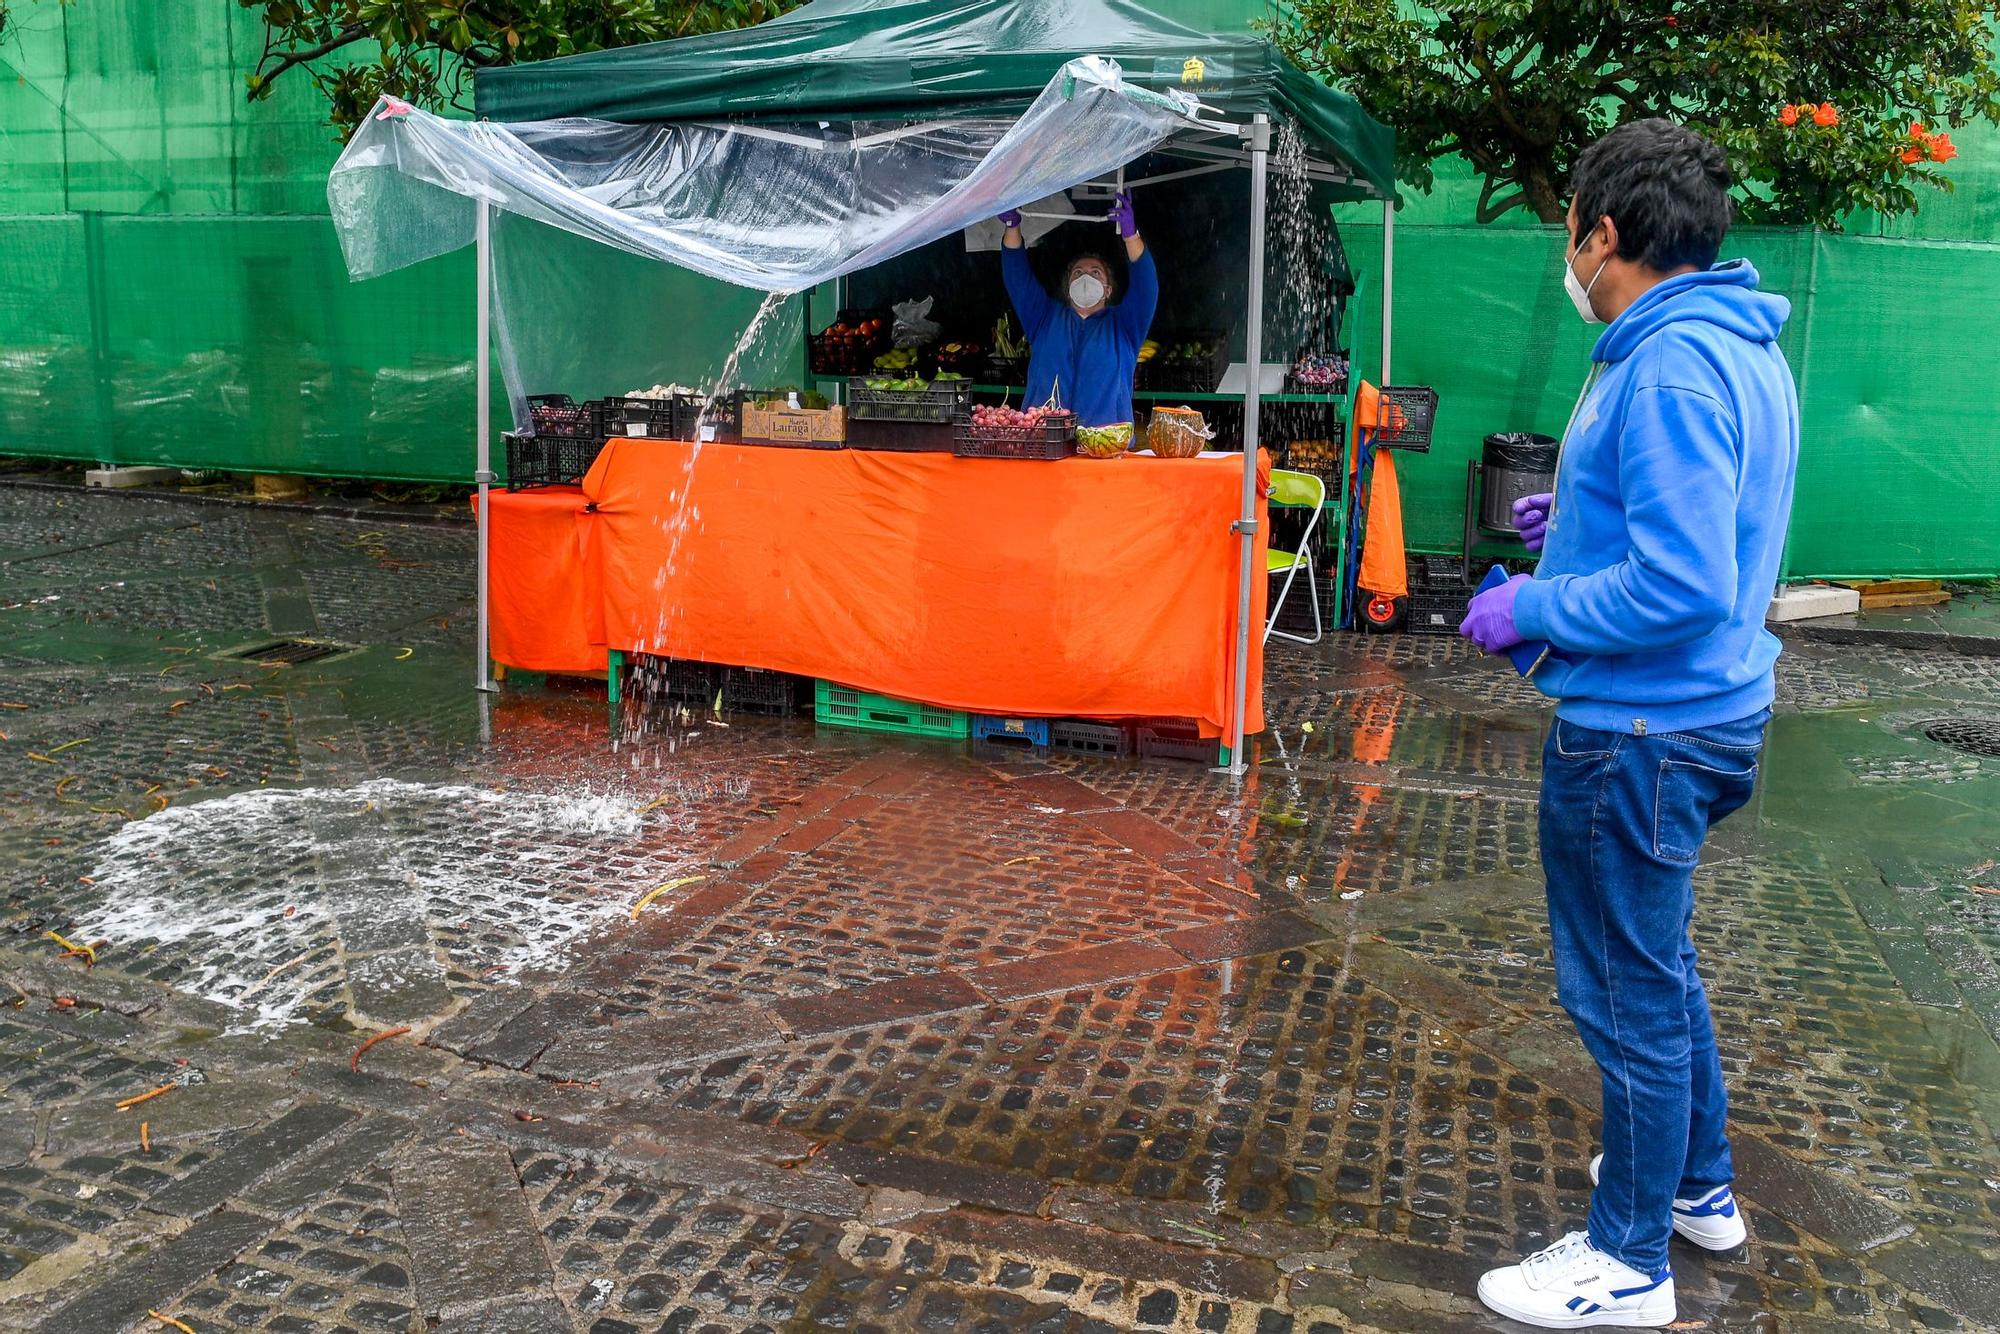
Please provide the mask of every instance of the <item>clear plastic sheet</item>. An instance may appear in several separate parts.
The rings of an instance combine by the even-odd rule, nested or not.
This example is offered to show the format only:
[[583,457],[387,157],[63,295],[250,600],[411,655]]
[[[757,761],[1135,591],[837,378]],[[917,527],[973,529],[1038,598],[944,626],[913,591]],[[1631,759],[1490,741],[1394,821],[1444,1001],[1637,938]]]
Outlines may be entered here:
[[512,125],[449,120],[384,99],[348,146],[328,179],[328,200],[352,278],[373,277],[472,243],[477,201],[645,258],[667,262],[722,281],[763,291],[801,291],[951,234],[997,214],[1118,169],[1186,126],[1197,108],[1186,94],[1153,92],[1125,83],[1116,62],[1087,56],[1069,62],[1018,120],[975,118],[928,123],[839,121],[783,126],[684,122],[630,125],[579,118]]

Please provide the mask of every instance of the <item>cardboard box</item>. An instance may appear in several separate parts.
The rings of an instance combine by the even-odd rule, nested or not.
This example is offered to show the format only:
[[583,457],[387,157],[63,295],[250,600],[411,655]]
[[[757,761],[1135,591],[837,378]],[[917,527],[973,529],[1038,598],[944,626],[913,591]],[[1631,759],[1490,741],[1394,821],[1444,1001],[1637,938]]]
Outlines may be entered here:
[[795,445],[839,445],[846,439],[845,409],[841,405],[823,409],[792,409],[788,407],[759,408],[753,403],[745,402],[741,411],[742,420],[741,433],[744,442]]

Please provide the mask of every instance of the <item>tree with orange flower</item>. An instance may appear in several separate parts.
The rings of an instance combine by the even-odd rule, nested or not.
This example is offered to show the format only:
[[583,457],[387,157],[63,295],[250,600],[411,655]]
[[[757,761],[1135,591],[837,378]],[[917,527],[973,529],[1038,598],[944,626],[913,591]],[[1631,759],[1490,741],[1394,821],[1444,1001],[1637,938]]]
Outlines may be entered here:
[[2000,123],[2000,77],[1984,8],[1965,0],[1908,0],[1895,6],[1726,0],[1700,6],[1653,0],[1294,0],[1281,8],[1274,32],[1296,61],[1353,94],[1398,132],[1399,174],[1422,191],[1432,187],[1436,161],[1457,153],[1483,181],[1478,216],[1486,222],[1520,207],[1549,222],[1563,217],[1570,163],[1578,152],[1617,122],[1663,115],[1700,129],[1727,149],[1738,177],[1741,214],[1749,221],[1837,227],[1859,209],[1890,216],[1918,209],[1921,188],[1951,189],[1942,167],[1958,153],[1947,135],[1924,127],[1960,127],[1977,118]]

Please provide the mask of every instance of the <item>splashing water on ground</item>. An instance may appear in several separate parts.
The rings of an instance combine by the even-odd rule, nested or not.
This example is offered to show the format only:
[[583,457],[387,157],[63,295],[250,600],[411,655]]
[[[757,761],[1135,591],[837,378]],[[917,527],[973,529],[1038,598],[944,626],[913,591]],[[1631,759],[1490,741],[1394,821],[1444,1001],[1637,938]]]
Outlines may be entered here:
[[[350,1009],[380,1017],[379,1006],[409,1005],[411,990],[426,991],[448,1007],[443,987],[450,972],[496,985],[563,962],[578,940],[628,909],[634,895],[683,873],[677,837],[686,811],[641,811],[632,799],[596,791],[526,792],[381,779],[350,787],[250,791],[167,810],[124,826],[102,843],[92,873],[102,905],[79,923],[84,937],[179,964],[176,987],[242,1012],[236,1031],[273,1028]],[[595,871],[611,854],[630,866],[626,883],[608,883]]]

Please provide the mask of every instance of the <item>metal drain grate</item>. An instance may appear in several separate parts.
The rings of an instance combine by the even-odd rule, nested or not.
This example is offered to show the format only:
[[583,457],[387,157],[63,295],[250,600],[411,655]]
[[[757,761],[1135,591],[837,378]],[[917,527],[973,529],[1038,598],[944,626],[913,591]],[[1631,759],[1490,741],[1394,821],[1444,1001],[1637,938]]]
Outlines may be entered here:
[[1919,729],[1926,738],[1950,748],[1978,756],[2000,758],[2000,718],[1946,718],[1927,721]]
[[219,658],[252,662],[260,665],[275,666],[301,665],[354,651],[351,646],[335,643],[289,639],[282,639],[260,644],[254,644],[218,654]]

